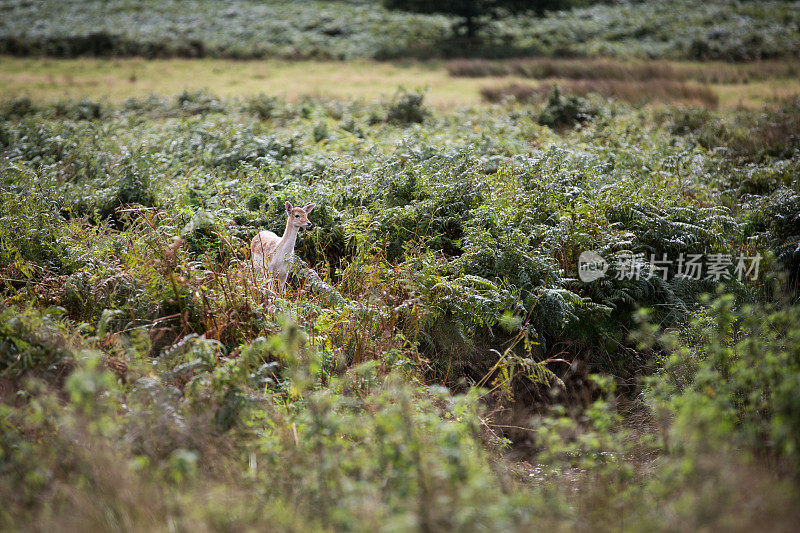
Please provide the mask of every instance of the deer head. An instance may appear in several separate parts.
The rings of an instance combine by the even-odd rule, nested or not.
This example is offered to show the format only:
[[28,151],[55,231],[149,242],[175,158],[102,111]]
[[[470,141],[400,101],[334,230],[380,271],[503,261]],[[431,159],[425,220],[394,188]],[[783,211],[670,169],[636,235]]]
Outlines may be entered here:
[[293,207],[288,200],[285,204],[286,211],[288,218],[290,224],[295,227],[300,228],[300,227],[311,228],[313,225],[308,216],[315,206],[315,203],[310,203],[303,207]]

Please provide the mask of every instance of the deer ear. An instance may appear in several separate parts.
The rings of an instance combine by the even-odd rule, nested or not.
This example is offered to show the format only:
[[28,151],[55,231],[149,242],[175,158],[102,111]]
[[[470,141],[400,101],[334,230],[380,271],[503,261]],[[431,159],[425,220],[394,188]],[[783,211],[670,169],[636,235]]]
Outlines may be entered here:
[[289,214],[291,214],[293,209],[293,207],[290,202],[286,201],[285,204],[286,213]]
[[308,204],[303,208],[306,213],[307,214],[308,214],[314,209],[316,204],[312,202]]

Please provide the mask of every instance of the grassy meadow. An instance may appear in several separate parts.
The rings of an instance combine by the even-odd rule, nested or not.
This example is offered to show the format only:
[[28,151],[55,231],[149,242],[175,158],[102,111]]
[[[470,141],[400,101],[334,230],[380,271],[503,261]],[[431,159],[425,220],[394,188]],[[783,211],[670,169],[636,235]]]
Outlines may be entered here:
[[[0,230],[0,530],[24,531],[791,531],[800,519],[800,77],[796,2],[622,3],[487,21],[473,46],[453,54],[452,17],[389,12],[375,2],[186,2],[37,2],[6,0],[0,6]],[[287,203],[315,203],[311,229],[300,231],[285,293],[252,272],[248,244],[259,230],[284,231]],[[606,261],[602,275],[589,279],[584,268],[588,250]],[[26,32],[4,15],[28,22]]]
[[251,96],[262,92],[292,101],[307,97],[370,101],[389,98],[401,87],[426,91],[426,103],[440,109],[494,102],[509,98],[524,99],[544,96],[555,84],[584,95],[593,92],[637,104],[660,103],[716,108],[758,107],[797,95],[800,79],[800,62],[788,60],[774,60],[743,64],[706,62],[550,59],[529,64],[519,61],[460,60],[381,62],[357,60],[347,62],[321,61],[186,59],[99,58],[55,59],[0,56],[0,85],[6,100],[22,98],[51,102],[61,100],[88,98],[115,103],[146,94],[176,95],[182,91],[205,90],[224,98]]

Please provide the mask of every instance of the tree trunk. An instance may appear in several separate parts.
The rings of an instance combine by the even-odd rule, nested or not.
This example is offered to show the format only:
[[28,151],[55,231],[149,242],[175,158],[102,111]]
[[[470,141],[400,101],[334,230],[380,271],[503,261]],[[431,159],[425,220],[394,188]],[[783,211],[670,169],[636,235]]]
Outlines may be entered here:
[[472,15],[468,15],[465,17],[466,35],[471,41],[474,37],[476,32],[476,25],[474,17]]

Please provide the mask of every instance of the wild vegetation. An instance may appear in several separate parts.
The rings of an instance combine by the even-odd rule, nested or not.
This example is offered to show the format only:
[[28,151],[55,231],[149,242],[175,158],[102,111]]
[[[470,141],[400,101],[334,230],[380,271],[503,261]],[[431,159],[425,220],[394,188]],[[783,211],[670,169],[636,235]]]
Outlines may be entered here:
[[589,94],[597,94],[637,104],[643,104],[657,102],[666,102],[672,104],[690,105],[712,109],[717,107],[719,98],[716,92],[706,85],[691,84],[665,79],[656,79],[642,82],[632,81],[602,80],[594,79],[590,81],[570,81],[552,85],[515,83],[495,85],[487,85],[481,89],[482,98],[489,103],[498,103],[511,99],[519,103],[540,102],[552,92],[554,86],[571,94],[585,96]]
[[480,77],[515,76],[534,79],[605,80],[632,82],[658,81],[714,83],[720,84],[741,83],[774,79],[797,79],[800,75],[800,64],[794,61],[763,61],[744,63],[679,63],[662,60],[614,60],[606,58],[582,58],[578,59],[537,57],[505,60],[458,59],[447,62],[447,70],[452,77]]
[[[644,58],[739,61],[797,57],[800,47],[800,3],[779,1],[757,2],[730,0],[710,2],[671,0],[660,2],[601,2],[560,0],[529,2],[448,2],[443,14],[429,14],[385,9],[379,0],[279,0],[268,2],[234,0],[222,3],[209,0],[112,0],[1,0],[0,5],[0,54],[41,55],[60,57],[95,56],[195,57],[319,59],[430,57],[512,57],[521,55]],[[492,4],[502,8],[531,6],[554,10],[503,16],[488,16]],[[395,1],[388,5],[430,12],[431,2]],[[467,35],[452,30],[463,26],[469,20]],[[594,4],[590,6],[556,11],[564,6]],[[467,11],[458,6],[469,4]]]
[[[89,100],[41,103],[27,99],[5,101],[0,108],[0,484],[2,529],[361,530],[696,529],[787,528],[796,523],[800,466],[798,267],[800,101],[786,100],[756,111],[673,107],[642,108],[601,97],[554,89],[540,101],[438,111],[426,107],[423,93],[400,91],[388,102],[306,99],[291,103],[267,95],[227,100],[202,92],[131,99],[118,105]],[[298,206],[314,200],[313,229],[301,232],[285,298],[276,294],[248,268],[247,242],[260,228],[282,233],[287,199]],[[650,259],[685,254],[762,257],[757,274],[680,278],[677,263],[659,271]],[[605,278],[581,282],[577,263],[585,250],[595,250],[612,263]],[[642,275],[625,275],[622,256]]]

